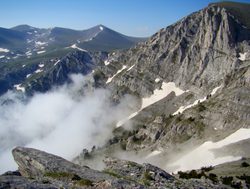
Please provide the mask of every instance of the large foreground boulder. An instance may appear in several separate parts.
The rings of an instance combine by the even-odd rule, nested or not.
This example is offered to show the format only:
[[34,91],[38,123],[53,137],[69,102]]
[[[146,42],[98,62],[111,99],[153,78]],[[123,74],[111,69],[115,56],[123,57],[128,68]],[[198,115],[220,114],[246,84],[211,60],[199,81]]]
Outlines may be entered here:
[[12,151],[12,152],[14,159],[18,165],[21,175],[26,177],[30,177],[34,178],[43,176],[43,175],[55,172],[68,172],[93,181],[98,181],[105,180],[110,178],[110,176],[106,174],[100,172],[89,168],[85,166],[80,166],[66,160],[58,156],[54,155],[38,150],[30,148],[18,147]]
[[[58,156],[34,149],[30,148],[18,147],[13,149],[12,153],[16,162],[18,166],[19,171],[23,177],[29,178],[33,178],[37,181],[41,181],[50,184],[52,183],[54,187],[59,188],[63,187],[64,188],[120,188],[144,188],[144,186],[138,183],[120,178],[117,178],[109,174],[91,169],[85,166],[81,166],[68,161]],[[30,185],[30,183],[34,184],[34,183],[24,179],[23,178],[13,177],[12,181],[17,184],[21,183],[17,181],[22,181],[25,183],[21,185]],[[38,185],[34,188],[44,188],[44,185]],[[11,178],[5,176],[5,177],[1,179],[10,180]],[[47,188],[52,188],[49,184],[48,186]]]

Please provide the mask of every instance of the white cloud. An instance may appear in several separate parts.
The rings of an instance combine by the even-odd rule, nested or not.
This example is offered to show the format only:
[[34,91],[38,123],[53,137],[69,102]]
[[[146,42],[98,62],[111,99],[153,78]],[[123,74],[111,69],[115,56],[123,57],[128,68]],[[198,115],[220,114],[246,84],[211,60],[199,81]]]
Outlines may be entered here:
[[87,87],[91,79],[87,79],[80,75],[75,75],[71,77],[72,83],[53,90],[44,94],[36,94],[30,99],[25,100],[13,92],[9,92],[0,98],[0,161],[0,172],[11,170],[15,170],[17,167],[11,156],[10,151],[16,146],[26,146],[35,148],[49,152],[63,157],[70,160],[80,153],[83,148],[91,149],[93,145],[99,146],[104,144],[110,138],[115,123],[125,114],[129,114],[131,104],[133,104],[133,98],[128,96],[124,98],[120,104],[114,106],[110,101],[110,95],[109,91],[102,89],[97,89],[83,90],[83,86]]

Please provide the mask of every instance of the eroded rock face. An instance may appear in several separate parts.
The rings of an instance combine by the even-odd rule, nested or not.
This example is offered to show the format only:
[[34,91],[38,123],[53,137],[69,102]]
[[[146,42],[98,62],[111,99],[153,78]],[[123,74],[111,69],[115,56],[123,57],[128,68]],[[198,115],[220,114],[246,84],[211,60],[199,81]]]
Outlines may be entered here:
[[118,94],[121,89],[144,96],[151,94],[155,88],[158,88],[161,82],[156,83],[155,79],[159,79],[166,82],[172,81],[182,88],[190,90],[199,93],[206,93],[211,89],[219,85],[225,76],[243,65],[245,61],[239,58],[243,53],[247,61],[249,59],[250,53],[249,41],[250,31],[246,26],[237,19],[237,16],[232,14],[228,8],[215,4],[207,7],[184,18],[172,25],[162,29],[151,37],[148,41],[137,45],[136,47],[124,52],[119,52],[109,58],[113,60],[103,71],[110,77],[117,71],[113,71],[114,66],[120,68],[126,64],[128,69],[132,66],[134,68],[125,70],[113,79],[110,85],[115,87]]

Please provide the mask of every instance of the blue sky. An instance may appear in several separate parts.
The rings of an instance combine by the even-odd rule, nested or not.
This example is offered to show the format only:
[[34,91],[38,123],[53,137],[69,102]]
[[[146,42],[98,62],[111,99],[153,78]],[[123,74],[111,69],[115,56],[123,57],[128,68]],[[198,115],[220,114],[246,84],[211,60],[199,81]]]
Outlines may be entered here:
[[[0,27],[9,28],[21,24],[28,24],[37,27],[42,27],[46,28],[55,26],[76,29],[86,29],[95,25],[102,24],[121,33],[132,36],[150,36],[158,30],[171,24],[183,17],[206,6],[216,0],[0,0]],[[250,2],[250,0],[241,0],[241,2]]]

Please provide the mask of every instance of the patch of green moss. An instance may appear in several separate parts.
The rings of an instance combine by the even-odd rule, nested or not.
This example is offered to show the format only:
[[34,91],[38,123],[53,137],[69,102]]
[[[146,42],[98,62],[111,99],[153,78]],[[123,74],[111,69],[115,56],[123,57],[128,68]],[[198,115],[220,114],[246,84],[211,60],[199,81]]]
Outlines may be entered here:
[[93,182],[90,180],[86,179],[82,179],[75,182],[75,184],[79,186],[93,186]]
[[154,180],[149,171],[145,171],[143,175],[144,179],[149,180]]
[[134,162],[130,161],[129,160],[128,165],[131,167],[140,167],[140,165]]
[[154,180],[149,171],[145,171],[143,174],[143,176],[141,180],[139,182],[144,185],[146,186],[150,186],[150,182]]
[[178,57],[178,55],[176,51],[174,53],[173,51],[172,60],[172,61],[174,64],[177,63]]
[[143,179],[139,182],[142,184],[146,186],[150,186],[150,181],[145,179]]

